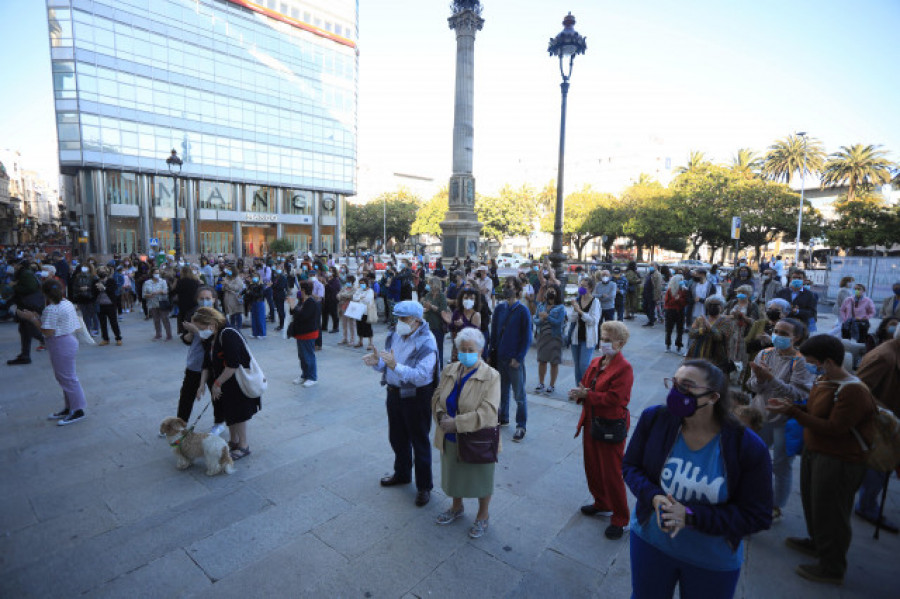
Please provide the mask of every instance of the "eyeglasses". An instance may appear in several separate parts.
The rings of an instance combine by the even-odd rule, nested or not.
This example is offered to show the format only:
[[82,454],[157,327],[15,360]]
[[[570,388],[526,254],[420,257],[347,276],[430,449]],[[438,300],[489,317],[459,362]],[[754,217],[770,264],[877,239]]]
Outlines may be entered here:
[[698,397],[706,393],[697,393],[700,392],[711,392],[712,389],[695,386],[691,381],[683,381],[673,378],[665,378],[663,379],[666,389],[675,389],[682,393],[690,394]]

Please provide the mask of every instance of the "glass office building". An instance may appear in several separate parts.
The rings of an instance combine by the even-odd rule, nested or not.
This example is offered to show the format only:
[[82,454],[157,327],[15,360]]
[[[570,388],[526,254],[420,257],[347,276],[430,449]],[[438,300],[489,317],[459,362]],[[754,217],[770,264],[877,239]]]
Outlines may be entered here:
[[[356,194],[358,0],[56,0],[47,0],[53,81],[63,190],[84,252],[105,254],[172,250],[176,198],[184,254],[261,255],[275,238],[287,238],[298,251],[338,252],[345,248],[344,221],[346,197]],[[184,163],[176,179],[165,161],[174,148]]]

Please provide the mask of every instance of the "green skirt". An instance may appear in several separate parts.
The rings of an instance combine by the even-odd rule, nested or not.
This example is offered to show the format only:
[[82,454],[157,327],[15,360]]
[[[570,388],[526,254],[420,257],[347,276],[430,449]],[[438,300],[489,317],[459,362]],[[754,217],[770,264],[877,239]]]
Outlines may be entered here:
[[459,460],[457,443],[444,439],[444,449],[441,459],[441,484],[443,492],[450,498],[482,498],[492,495],[494,491],[494,481],[495,463],[485,464],[469,464]]

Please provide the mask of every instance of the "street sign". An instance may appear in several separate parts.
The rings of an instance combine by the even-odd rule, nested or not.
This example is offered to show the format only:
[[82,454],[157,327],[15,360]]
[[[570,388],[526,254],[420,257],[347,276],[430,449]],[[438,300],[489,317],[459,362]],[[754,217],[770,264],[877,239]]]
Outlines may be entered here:
[[731,238],[734,240],[740,240],[741,222],[741,217],[732,217],[731,234]]
[[159,246],[159,239],[157,238],[150,238],[149,241],[149,245],[152,246]]

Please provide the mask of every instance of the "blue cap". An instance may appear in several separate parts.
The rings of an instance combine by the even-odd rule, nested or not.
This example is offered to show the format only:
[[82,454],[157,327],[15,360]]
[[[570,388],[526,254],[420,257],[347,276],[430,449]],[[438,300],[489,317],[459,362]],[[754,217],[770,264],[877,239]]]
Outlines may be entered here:
[[394,307],[393,312],[394,316],[401,317],[414,317],[419,320],[423,320],[423,309],[422,305],[415,301],[407,300],[397,303]]

